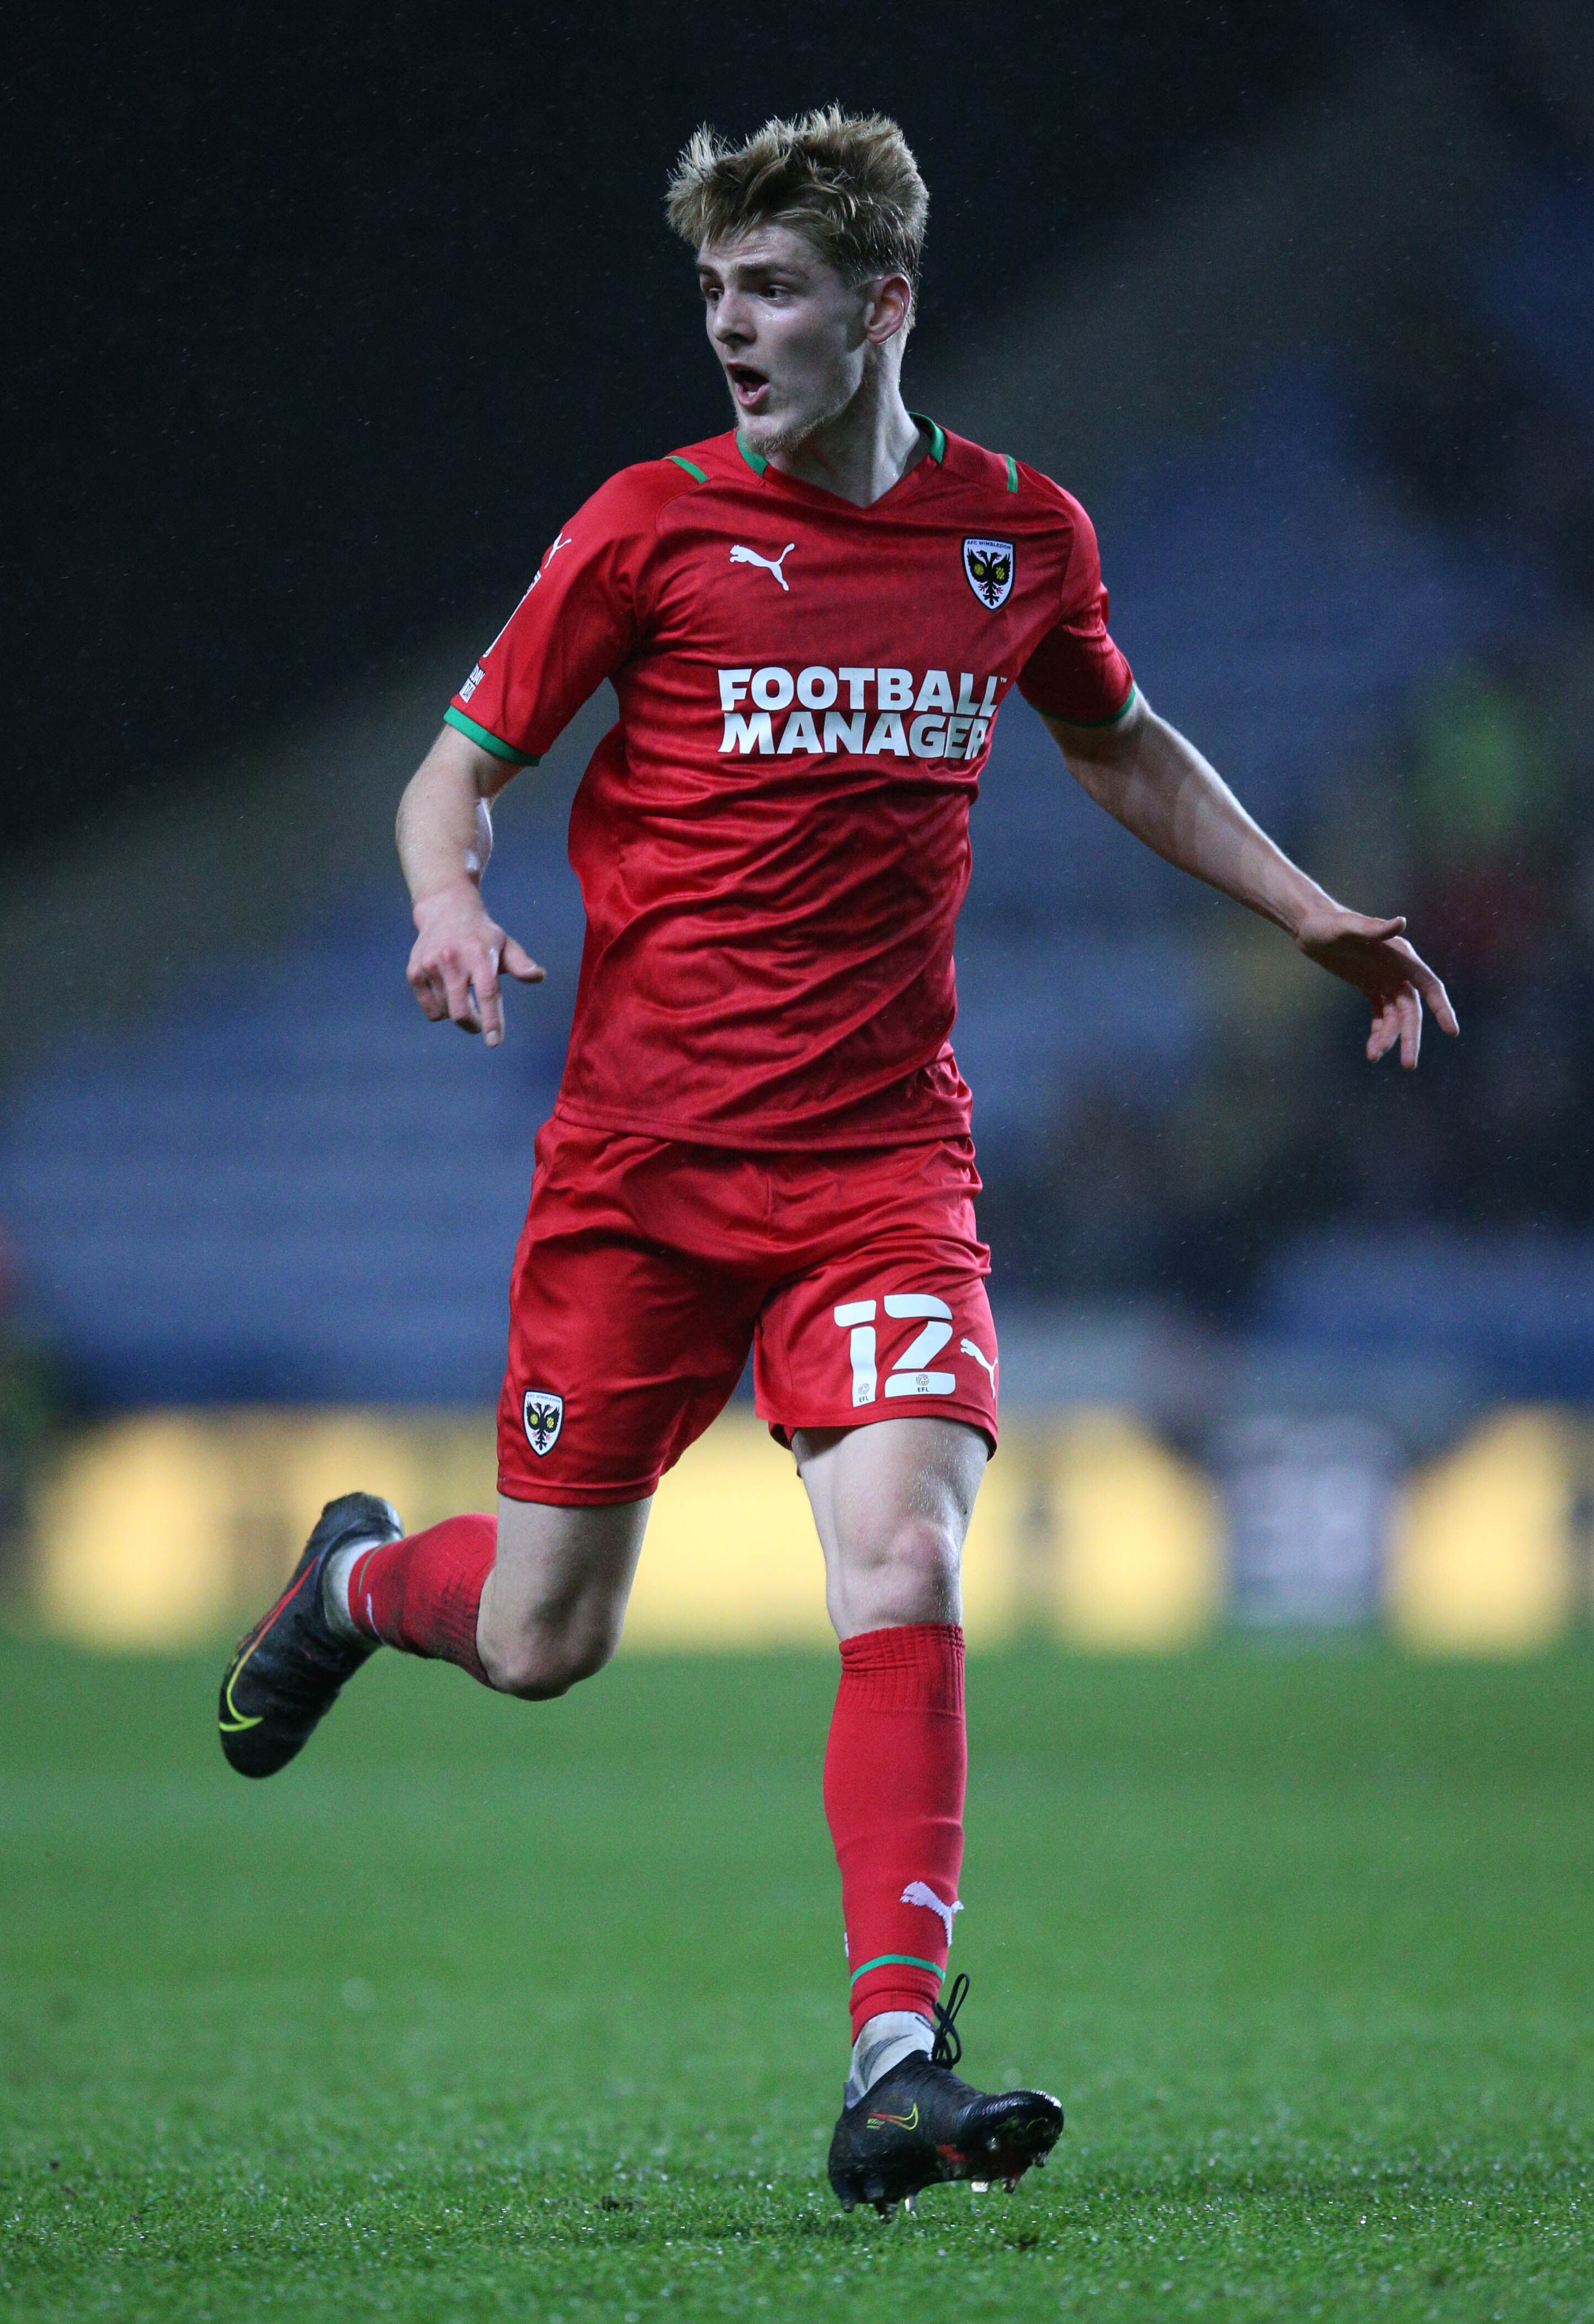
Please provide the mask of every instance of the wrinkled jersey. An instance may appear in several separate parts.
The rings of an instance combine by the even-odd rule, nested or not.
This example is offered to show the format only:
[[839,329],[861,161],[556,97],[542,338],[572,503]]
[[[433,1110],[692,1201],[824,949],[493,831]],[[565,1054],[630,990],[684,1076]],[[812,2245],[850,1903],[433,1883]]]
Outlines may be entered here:
[[453,700],[447,720],[502,760],[533,764],[604,678],[614,683],[621,715],[589,764],[574,804],[569,845],[589,924],[558,1112],[585,1125],[742,1148],[860,1147],[966,1133],[971,1103],[949,1041],[955,1011],[952,935],[971,871],[968,819],[1001,704],[1015,683],[1039,708],[1083,724],[1113,722],[1133,699],[1131,671],[1109,636],[1095,536],[1081,506],[1042,474],[933,427],[930,452],[868,509],[779,472],[729,433],[615,475],[560,530],[519,607]]

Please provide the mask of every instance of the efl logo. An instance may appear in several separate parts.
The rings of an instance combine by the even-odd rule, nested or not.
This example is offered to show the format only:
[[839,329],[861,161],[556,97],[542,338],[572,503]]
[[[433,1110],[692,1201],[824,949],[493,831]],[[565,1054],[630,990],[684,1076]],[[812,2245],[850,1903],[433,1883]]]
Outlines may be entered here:
[[[922,761],[978,759],[986,745],[1004,679],[989,676],[977,694],[975,675],[960,672],[956,698],[948,672],[930,669],[920,680],[908,669],[810,666],[797,673],[774,665],[754,670],[751,666],[717,671],[724,727],[719,752],[772,755],[846,753],[854,756],[887,754]],[[775,717],[787,714],[777,731]]]

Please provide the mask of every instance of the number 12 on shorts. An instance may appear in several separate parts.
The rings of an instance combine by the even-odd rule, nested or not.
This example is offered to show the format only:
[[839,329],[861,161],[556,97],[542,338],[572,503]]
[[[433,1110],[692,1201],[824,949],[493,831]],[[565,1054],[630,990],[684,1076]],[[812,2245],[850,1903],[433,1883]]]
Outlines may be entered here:
[[[925,1369],[952,1338],[952,1310],[944,1301],[929,1294],[900,1293],[884,1295],[883,1306],[888,1318],[923,1320],[924,1327],[888,1374],[884,1388],[885,1397],[944,1396],[956,1392],[955,1374]],[[836,1325],[848,1333],[854,1407],[872,1403],[878,1396],[876,1300],[865,1299],[841,1304],[833,1310]]]

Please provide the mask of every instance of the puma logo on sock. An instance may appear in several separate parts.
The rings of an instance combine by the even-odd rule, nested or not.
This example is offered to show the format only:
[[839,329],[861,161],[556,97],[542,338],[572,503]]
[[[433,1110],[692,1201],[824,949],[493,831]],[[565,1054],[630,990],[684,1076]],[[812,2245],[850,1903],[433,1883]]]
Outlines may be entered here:
[[899,1901],[905,1904],[923,1906],[935,1912],[944,1923],[948,1948],[953,1939],[954,1915],[964,1908],[961,1902],[955,1902],[950,1905],[944,1904],[925,1882],[915,1879],[906,1886]]

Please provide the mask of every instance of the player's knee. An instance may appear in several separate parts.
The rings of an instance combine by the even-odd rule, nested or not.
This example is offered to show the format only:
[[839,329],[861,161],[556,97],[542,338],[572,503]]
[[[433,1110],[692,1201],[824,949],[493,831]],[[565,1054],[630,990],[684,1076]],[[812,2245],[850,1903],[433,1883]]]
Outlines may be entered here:
[[[927,1515],[904,1516],[881,1536],[874,1563],[877,1583],[914,1609],[937,1608],[956,1592],[961,1565],[961,1537],[949,1523]],[[940,1613],[920,1613],[909,1618],[944,1618]]]
[[551,1701],[562,1696],[578,1683],[595,1674],[611,1660],[618,1642],[618,1628],[593,1628],[576,1633],[552,1631],[539,1626],[525,1626],[500,1642],[482,1641],[483,1664],[495,1690],[529,1701]]

